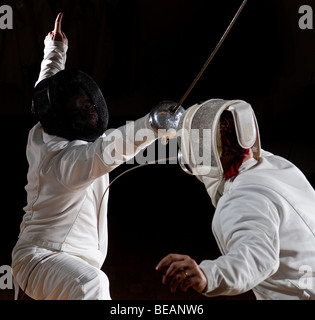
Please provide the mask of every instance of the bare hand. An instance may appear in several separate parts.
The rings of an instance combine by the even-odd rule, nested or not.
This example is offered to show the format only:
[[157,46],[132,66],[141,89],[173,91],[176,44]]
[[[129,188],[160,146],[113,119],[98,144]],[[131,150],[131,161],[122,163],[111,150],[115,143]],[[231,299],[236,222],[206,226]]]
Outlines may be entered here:
[[178,288],[185,292],[191,287],[199,293],[203,293],[207,286],[208,281],[203,271],[199,267],[195,260],[192,259],[188,256],[183,255],[171,254],[166,257],[160,262],[156,268],[157,271],[161,271],[164,273],[162,283],[165,285],[169,285],[172,293],[176,292]]
[[50,32],[47,36],[45,41],[50,40],[58,41],[62,42],[67,45],[68,45],[68,40],[63,31],[62,33],[61,27],[63,15],[63,13],[59,13],[55,22],[55,26],[54,30]]

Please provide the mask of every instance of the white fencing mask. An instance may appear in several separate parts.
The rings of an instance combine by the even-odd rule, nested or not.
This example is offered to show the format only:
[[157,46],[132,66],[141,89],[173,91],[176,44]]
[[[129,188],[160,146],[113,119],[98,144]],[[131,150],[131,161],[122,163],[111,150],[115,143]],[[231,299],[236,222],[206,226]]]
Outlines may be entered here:
[[207,101],[201,104],[194,105],[185,112],[180,122],[178,135],[179,137],[179,162],[184,171],[197,177],[200,181],[204,183],[214,206],[216,207],[219,200],[223,193],[223,189],[226,177],[220,158],[222,153],[222,147],[221,124],[221,117],[224,111],[228,111],[236,132],[236,142],[238,148],[242,150],[247,150],[252,149],[255,159],[259,160],[260,156],[260,140],[259,131],[255,115],[251,106],[246,102],[239,100],[228,101],[216,99]]

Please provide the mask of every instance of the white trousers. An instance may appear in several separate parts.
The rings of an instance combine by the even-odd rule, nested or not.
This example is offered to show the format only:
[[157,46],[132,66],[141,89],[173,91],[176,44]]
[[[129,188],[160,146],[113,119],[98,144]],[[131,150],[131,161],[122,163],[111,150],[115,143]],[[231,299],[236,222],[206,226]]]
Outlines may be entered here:
[[109,289],[109,281],[105,273],[93,266],[92,266],[80,258],[63,252],[57,253],[49,250],[34,246],[34,245],[24,241],[19,241],[12,254],[12,268],[15,286],[15,299],[17,299],[18,292],[20,287],[30,298],[37,300],[111,300]]

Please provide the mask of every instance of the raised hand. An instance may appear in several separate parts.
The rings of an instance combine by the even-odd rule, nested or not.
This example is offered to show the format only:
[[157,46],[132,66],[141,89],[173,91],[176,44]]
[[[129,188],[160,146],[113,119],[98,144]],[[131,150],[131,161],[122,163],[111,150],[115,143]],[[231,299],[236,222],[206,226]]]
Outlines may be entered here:
[[68,45],[68,40],[65,34],[61,29],[61,26],[63,17],[63,13],[59,13],[59,14],[56,19],[55,23],[55,27],[54,30],[49,33],[46,38],[45,41],[47,41],[51,40],[63,42],[64,44]]

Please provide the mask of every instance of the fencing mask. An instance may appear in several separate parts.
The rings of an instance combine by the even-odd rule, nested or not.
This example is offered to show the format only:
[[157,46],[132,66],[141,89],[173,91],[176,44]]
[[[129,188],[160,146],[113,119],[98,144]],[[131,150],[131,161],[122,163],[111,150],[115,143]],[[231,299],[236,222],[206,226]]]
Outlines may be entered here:
[[104,134],[108,125],[108,110],[106,102],[100,89],[93,79],[83,72],[76,69],[63,70],[51,77],[40,82],[35,88],[33,98],[33,106],[35,114],[37,115],[46,133],[59,136],[71,141],[76,140],[83,140],[91,143]]
[[[185,112],[181,120],[179,127],[179,162],[184,171],[197,177],[200,181],[204,183],[215,208],[222,194],[226,176],[221,160],[222,153],[233,155],[234,159],[239,159],[240,165],[243,157],[250,148],[253,152],[254,158],[259,160],[260,156],[260,139],[258,126],[254,112],[249,104],[240,100],[227,101],[223,100],[210,100],[201,104],[194,105]],[[235,141],[234,143],[232,137],[234,131]]]

